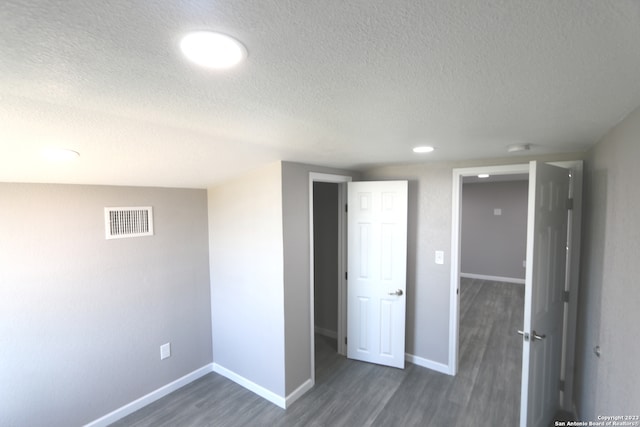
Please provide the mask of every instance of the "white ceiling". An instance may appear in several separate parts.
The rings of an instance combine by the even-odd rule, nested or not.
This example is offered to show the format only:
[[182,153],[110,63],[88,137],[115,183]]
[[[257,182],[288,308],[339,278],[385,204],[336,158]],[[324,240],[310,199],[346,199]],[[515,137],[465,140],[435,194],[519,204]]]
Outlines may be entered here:
[[[531,154],[582,151],[596,143],[604,133],[640,104],[640,1],[634,0],[326,0],[88,1],[3,0],[0,4],[0,181],[49,182],[190,187],[206,187],[267,162],[282,159],[358,170],[374,164],[505,157],[507,144],[532,143]],[[232,71],[205,71],[184,61],[178,50],[179,37],[189,30],[217,30],[238,38],[248,47],[248,60]],[[49,145],[79,150],[81,157],[71,164],[47,164],[37,153]],[[418,156],[410,151],[418,142],[436,146],[435,153]]]

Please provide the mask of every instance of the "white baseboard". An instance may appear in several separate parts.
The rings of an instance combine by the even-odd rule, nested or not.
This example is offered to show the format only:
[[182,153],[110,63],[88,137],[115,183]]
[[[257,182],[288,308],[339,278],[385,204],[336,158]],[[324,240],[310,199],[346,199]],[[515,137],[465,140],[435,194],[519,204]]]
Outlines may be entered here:
[[293,403],[299,398],[312,388],[313,388],[314,384],[310,378],[300,386],[286,397],[285,402],[285,407],[289,407]]
[[215,363],[213,365],[213,371],[225,377],[260,396],[274,404],[286,410],[287,399],[253,382],[230,370]]
[[427,359],[416,356],[411,354],[405,353],[405,360],[416,365],[423,367],[442,373],[449,375],[453,375],[449,366],[444,364]]
[[460,277],[468,278],[473,279],[488,280],[493,281],[504,282],[520,284],[525,284],[525,279],[517,278],[513,278],[497,276],[481,275],[477,274],[465,273],[460,273]]
[[337,339],[337,333],[338,332],[327,329],[316,326],[314,328],[315,333],[321,335],[334,339]]
[[213,364],[208,364],[182,377],[151,392],[146,395],[107,414],[102,417],[91,422],[85,425],[85,427],[105,427],[146,406],[176,390],[213,371]]

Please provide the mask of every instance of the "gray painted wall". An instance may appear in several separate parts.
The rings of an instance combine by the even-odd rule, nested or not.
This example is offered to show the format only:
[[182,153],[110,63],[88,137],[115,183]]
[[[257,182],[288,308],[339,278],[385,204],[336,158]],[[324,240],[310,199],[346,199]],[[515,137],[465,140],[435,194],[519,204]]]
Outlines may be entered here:
[[316,182],[314,186],[314,276],[315,326],[326,331],[337,333],[338,299],[338,184]]
[[[461,223],[461,273],[520,279],[525,280],[525,269],[522,264],[526,257],[527,212],[528,200],[528,181],[504,181],[506,182],[467,183],[463,184]],[[493,215],[496,208],[501,210],[501,216]]]
[[[527,163],[531,160],[551,161],[580,160],[585,155],[572,153],[564,155],[493,159],[451,163],[432,163],[388,166],[373,168],[365,172],[363,178],[367,180],[409,179],[407,294],[406,352],[424,359],[443,364],[448,364],[449,335],[449,310],[452,203],[452,169],[480,166]],[[445,262],[442,266],[434,263],[435,250],[442,250],[445,254]]]
[[[592,150],[586,163],[586,205],[583,232],[582,268],[578,318],[578,332],[576,344],[576,372],[575,383],[577,411],[580,419],[595,420],[598,415],[637,415],[640,411],[640,365],[638,361],[640,342],[635,333],[640,323],[640,295],[638,259],[640,252],[640,226],[637,219],[640,208],[640,194],[637,187],[640,182],[640,108],[619,124]],[[597,358],[592,349],[601,346],[601,357]]]
[[277,162],[208,190],[212,325],[213,337],[213,362],[280,396],[285,396],[285,324],[283,274],[283,224],[281,163]]
[[[0,184],[0,426],[76,426],[90,422],[212,362],[211,347],[206,193],[202,190],[65,185]],[[105,206],[154,206],[155,236],[129,239],[104,240],[104,210]],[[171,341],[172,357],[161,362],[159,346]]]
[[278,162],[208,190],[213,346],[213,359],[215,363],[282,397],[286,397],[310,379],[311,368],[310,363],[310,283],[309,172],[331,173],[349,175],[346,171],[286,162]]

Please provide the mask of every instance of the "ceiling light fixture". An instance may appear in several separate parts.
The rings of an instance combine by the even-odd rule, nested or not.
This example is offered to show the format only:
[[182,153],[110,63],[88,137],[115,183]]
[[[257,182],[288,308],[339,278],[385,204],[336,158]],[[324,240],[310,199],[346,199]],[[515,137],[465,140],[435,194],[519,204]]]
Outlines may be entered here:
[[507,151],[510,153],[516,152],[529,151],[531,147],[530,144],[512,144],[507,147]]
[[235,66],[247,57],[247,50],[238,40],[226,35],[209,31],[197,31],[186,34],[182,39],[180,43],[180,48],[187,59],[203,67],[214,69],[226,69]]
[[47,148],[43,149],[41,153],[46,160],[53,162],[66,162],[74,160],[80,157],[79,152],[72,150],[68,149],[54,148]]
[[418,146],[413,148],[413,152],[416,153],[430,153],[434,151],[435,149],[434,147],[430,146]]
[[481,179],[485,179],[490,177],[490,175],[485,173],[481,173],[483,174],[478,174],[477,177]]

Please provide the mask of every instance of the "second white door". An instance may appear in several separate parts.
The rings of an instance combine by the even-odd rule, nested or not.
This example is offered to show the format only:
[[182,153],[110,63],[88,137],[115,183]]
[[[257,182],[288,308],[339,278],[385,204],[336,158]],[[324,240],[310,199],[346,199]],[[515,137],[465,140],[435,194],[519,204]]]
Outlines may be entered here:
[[404,368],[405,352],[406,272],[408,181],[383,181],[379,182],[348,182],[348,274],[347,297],[347,356],[352,359],[400,368]]
[[521,397],[521,427],[536,427],[549,425],[559,406],[560,391],[559,386],[562,357],[564,300],[563,293],[565,289],[567,254],[567,235],[569,184],[569,170],[538,162],[530,162],[529,203],[527,240],[527,264],[525,294],[525,306],[523,336],[522,390]]

